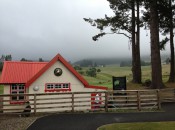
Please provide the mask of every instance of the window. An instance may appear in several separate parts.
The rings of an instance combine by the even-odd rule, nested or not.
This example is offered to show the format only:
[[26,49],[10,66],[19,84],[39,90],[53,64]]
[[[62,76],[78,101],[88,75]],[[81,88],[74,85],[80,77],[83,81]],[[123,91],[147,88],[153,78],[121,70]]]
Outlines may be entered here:
[[47,83],[45,87],[45,89],[46,87],[45,92],[52,92],[57,91],[55,92],[60,91],[71,91],[70,87],[70,83]]
[[[11,94],[24,94],[25,92],[25,85],[23,84],[12,84],[11,87]],[[11,97],[12,103],[14,101],[18,101],[16,102],[20,101],[24,101],[25,98],[24,95],[16,95],[18,96],[14,95]]]

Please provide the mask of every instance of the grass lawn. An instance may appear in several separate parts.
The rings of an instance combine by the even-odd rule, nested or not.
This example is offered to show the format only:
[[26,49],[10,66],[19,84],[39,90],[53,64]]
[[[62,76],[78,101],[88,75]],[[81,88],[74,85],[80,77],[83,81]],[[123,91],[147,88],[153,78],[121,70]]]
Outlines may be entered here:
[[4,86],[0,85],[0,94],[3,94],[3,87]]
[[119,123],[111,124],[99,127],[97,130],[174,130],[175,128],[175,122],[147,122],[143,123]]
[[[133,84],[131,83],[132,77],[131,67],[120,67],[116,65],[108,65],[110,66],[102,67],[96,67],[102,71],[96,74],[98,75],[95,77],[83,76],[91,85],[104,86],[110,88],[112,88],[112,76],[119,77],[126,76],[127,80],[127,88],[128,90],[137,89],[144,89],[144,87],[140,84]],[[175,84],[173,84],[165,83],[168,81],[169,75],[169,65],[162,65],[162,75],[163,81],[167,87],[174,87],[175,89]],[[142,82],[143,82],[148,79],[151,79],[151,66],[143,66],[142,69]],[[88,68],[86,67],[87,68],[83,68],[84,73]]]

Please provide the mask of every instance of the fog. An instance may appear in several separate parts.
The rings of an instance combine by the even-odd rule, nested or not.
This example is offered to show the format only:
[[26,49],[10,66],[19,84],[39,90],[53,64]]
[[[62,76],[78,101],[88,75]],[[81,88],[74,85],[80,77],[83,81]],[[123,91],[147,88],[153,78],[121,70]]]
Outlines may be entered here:
[[[91,37],[100,32],[91,26],[82,19],[84,18],[103,18],[105,14],[112,16],[113,14],[109,7],[109,3],[105,0],[0,0],[0,55],[5,54],[11,54],[14,61],[15,60],[19,60],[22,58],[31,59],[35,59],[42,58],[45,60],[49,60],[59,53],[69,61],[76,61],[81,59],[90,58],[106,58],[127,57],[131,57],[131,46],[128,40],[125,36],[121,35],[107,35],[94,42]],[[141,37],[141,55],[150,55],[150,40],[149,31],[142,30]],[[169,45],[165,51],[162,53],[169,53]]]

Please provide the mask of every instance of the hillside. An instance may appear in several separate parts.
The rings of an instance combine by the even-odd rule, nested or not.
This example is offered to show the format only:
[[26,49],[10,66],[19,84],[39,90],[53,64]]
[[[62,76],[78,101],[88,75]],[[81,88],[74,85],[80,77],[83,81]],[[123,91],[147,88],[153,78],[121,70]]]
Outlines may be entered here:
[[[80,60],[73,63],[73,65],[81,65],[82,63],[83,62],[87,60],[87,61],[91,61],[94,65],[95,62],[97,65],[111,65],[118,64],[118,65],[123,61],[130,61],[133,59],[130,57],[121,57],[119,58],[89,58]],[[146,62],[150,62],[150,55],[143,55],[145,56],[141,56],[141,60]],[[161,61],[164,62],[169,56],[167,55],[161,55]]]
[[[127,80],[127,89],[144,89],[144,87],[140,84],[133,84],[131,83],[132,77],[131,67],[120,67],[116,65],[109,65],[105,67],[96,67],[102,71],[96,74],[98,75],[95,77],[83,76],[89,83],[90,84],[92,85],[105,86],[109,88],[112,88],[112,76],[119,77],[121,77],[126,76]],[[162,74],[163,80],[167,87],[171,87],[175,86],[174,83],[166,83],[168,79],[169,75],[169,65],[162,65]],[[142,82],[143,82],[148,79],[151,79],[151,66],[145,66],[143,67],[142,68]],[[83,70],[80,70],[85,72],[88,68],[89,67],[83,67]]]

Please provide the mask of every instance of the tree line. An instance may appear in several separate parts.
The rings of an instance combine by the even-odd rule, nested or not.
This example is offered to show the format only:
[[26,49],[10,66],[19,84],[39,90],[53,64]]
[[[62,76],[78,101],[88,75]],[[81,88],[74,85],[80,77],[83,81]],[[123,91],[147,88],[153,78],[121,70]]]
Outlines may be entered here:
[[[174,55],[174,45],[173,36],[174,36],[173,32],[175,21],[175,16],[174,18],[175,10],[175,4],[174,0],[108,0],[110,8],[114,12],[114,16],[107,16],[106,14],[104,18],[91,19],[93,18],[84,18],[85,21],[89,23],[94,27],[100,30],[100,33],[92,37],[93,40],[96,41],[100,38],[108,34],[112,34],[123,35],[127,37],[131,44],[132,48],[132,77],[133,75],[132,81],[135,83],[141,83],[142,75],[141,67],[140,50],[140,27],[145,29],[150,30],[150,39],[151,43],[150,47],[151,53],[151,65],[152,75],[151,77],[152,81],[151,88],[163,88],[164,86],[162,79],[162,70],[161,61],[160,50],[164,49],[164,44],[170,43],[170,69],[169,82],[175,82]],[[161,41],[159,34],[165,37]],[[109,32],[106,32],[107,28],[111,28]]]
[[[12,55],[10,54],[6,54],[8,55],[2,55],[0,59],[0,71],[2,71],[3,67],[3,62],[6,61],[12,61]],[[25,58],[21,58],[21,60],[19,61],[26,62],[31,62],[34,60],[30,60]],[[41,58],[39,58],[38,60],[39,62],[43,62],[45,61]]]

